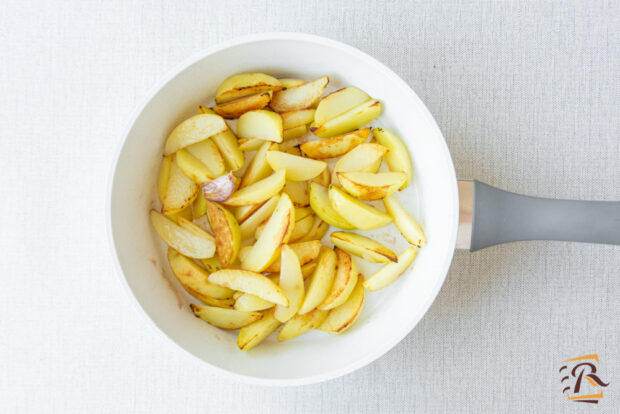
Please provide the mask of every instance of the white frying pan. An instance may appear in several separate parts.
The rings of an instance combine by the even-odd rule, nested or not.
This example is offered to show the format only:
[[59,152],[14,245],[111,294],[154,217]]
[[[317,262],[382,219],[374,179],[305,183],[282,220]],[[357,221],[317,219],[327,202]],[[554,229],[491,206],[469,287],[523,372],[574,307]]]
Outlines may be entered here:
[[[441,132],[425,106],[405,82],[380,62],[353,47],[321,37],[289,33],[256,35],[234,40],[206,50],[179,67],[156,87],[132,118],[116,157],[109,187],[107,214],[108,231],[116,264],[128,291],[150,322],[174,344],[196,357],[194,361],[246,382],[268,385],[297,385],[322,381],[349,373],[375,360],[393,347],[415,327],[432,303],[441,287],[453,257],[459,226],[459,194],[452,160]],[[236,332],[221,331],[194,317],[187,306],[193,301],[176,282],[167,265],[165,247],[151,227],[147,212],[158,205],[155,182],[165,139],[175,124],[196,113],[199,104],[209,104],[219,83],[231,73],[264,71],[272,75],[312,79],[328,74],[331,90],[354,84],[384,102],[384,113],[371,125],[386,127],[404,139],[412,156],[415,170],[414,181],[398,197],[425,229],[428,242],[421,250],[412,268],[386,289],[368,294],[366,308],[354,327],[340,337],[314,331],[281,344],[273,336],[250,352],[240,352],[236,346]],[[617,203],[579,202],[534,199],[503,192],[477,182],[463,182],[459,184],[463,198],[458,247],[477,249],[507,241],[533,239],[549,239],[620,243],[620,208]],[[391,225],[371,232],[373,237],[399,251],[407,246],[395,228]],[[376,266],[357,259],[361,271],[368,276]]]

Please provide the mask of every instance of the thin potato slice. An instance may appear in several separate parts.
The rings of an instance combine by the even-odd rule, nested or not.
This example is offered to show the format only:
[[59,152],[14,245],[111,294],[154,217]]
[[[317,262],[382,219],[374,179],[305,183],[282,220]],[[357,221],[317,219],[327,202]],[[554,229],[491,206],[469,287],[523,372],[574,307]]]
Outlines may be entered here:
[[259,311],[269,309],[275,306],[275,304],[271,302],[265,300],[255,295],[247,293],[243,293],[234,301],[234,309],[241,311],[248,312]]
[[249,111],[262,109],[266,107],[271,100],[272,91],[265,92],[240,98],[235,100],[220,104],[212,108],[214,112],[226,119],[233,119],[238,118],[245,113]]
[[246,187],[269,176],[273,171],[266,159],[267,153],[271,151],[277,151],[279,147],[277,143],[270,142],[261,140],[262,144],[249,164],[245,172],[241,181],[240,188]]
[[295,242],[301,239],[309,233],[314,223],[314,216],[307,216],[295,222],[295,226],[290,238],[291,243]]
[[238,146],[241,152],[249,152],[258,150],[265,142],[265,140],[257,138],[246,138],[242,139],[238,139]]
[[287,195],[283,194],[280,198],[275,210],[263,232],[246,257],[241,259],[243,269],[251,270],[256,272],[260,272],[266,269],[271,263],[277,259],[278,249],[287,236],[289,227],[294,224],[295,219],[294,214],[294,208],[292,203]]
[[370,96],[360,89],[356,87],[347,87],[333,92],[321,99],[317,108],[315,115],[314,120],[318,125],[322,125],[352,108],[369,100]]
[[201,184],[212,180],[217,177],[208,167],[185,149],[181,149],[176,152],[175,159],[178,166],[185,176],[186,176],[197,184]]
[[270,302],[277,304],[288,306],[288,300],[278,285],[262,274],[246,270],[228,269],[223,269],[208,275],[208,282],[246,293],[250,293]]
[[[316,240],[312,240],[314,241],[309,241],[294,243],[288,245],[293,251],[297,256],[299,261],[302,266],[310,262],[319,256],[321,245],[320,241]],[[264,271],[268,273],[276,273],[280,272],[281,266],[281,262],[279,256],[275,261],[268,266]]]
[[353,291],[346,302],[339,306],[329,311],[328,315],[318,329],[333,334],[341,334],[350,328],[355,322],[357,320],[363,309],[365,304],[365,292],[363,282],[363,277],[359,274],[357,282]]
[[312,216],[314,213],[312,209],[308,207],[295,207],[295,214],[296,222],[297,222],[304,218],[308,216]]
[[254,236],[256,230],[261,223],[266,219],[270,217],[275,209],[280,197],[278,194],[270,199],[261,206],[250,216],[240,225],[240,229],[241,235],[242,240],[246,240]]
[[283,88],[286,89],[300,85],[306,82],[300,79],[290,78],[280,78],[277,80],[279,80]]
[[426,242],[426,238],[423,230],[421,227],[402,206],[394,196],[388,196],[383,201],[384,206],[392,218],[397,228],[406,240],[411,244],[418,247],[423,246]]
[[[212,136],[211,138],[217,146],[226,163],[227,168],[232,171],[235,171],[241,168],[244,164],[244,156],[238,145],[237,138],[231,130],[228,127],[226,130]],[[203,106],[199,106],[199,113],[208,113],[215,114],[213,111]]]
[[313,329],[317,329],[324,321],[328,315],[328,311],[316,309],[312,310],[312,311],[302,315],[298,314],[284,324],[277,337],[279,341],[283,341],[291,339],[301,335]]
[[216,250],[221,263],[222,267],[227,268],[236,258],[239,250],[241,239],[241,235],[239,226],[233,214],[219,204],[212,202],[207,202],[207,213],[210,226],[215,234]]
[[285,171],[277,171],[268,177],[233,193],[224,203],[231,206],[244,206],[251,205],[263,202],[277,194],[278,194],[285,184]]
[[243,312],[232,309],[227,309],[216,307],[191,304],[189,305],[195,316],[216,327],[227,330],[232,330],[241,328],[262,318],[263,314],[256,312]]
[[329,76],[324,76],[313,81],[279,91],[275,93],[271,101],[270,106],[277,112],[284,112],[298,110],[308,108],[319,98],[325,89],[329,81]]
[[213,257],[205,259],[200,259],[200,262],[207,271],[208,273],[212,273],[221,269],[222,269],[222,265],[218,256],[217,255],[213,256]]
[[232,309],[235,302],[233,298],[220,299],[212,298],[206,295],[204,295],[185,286],[184,285],[185,290],[192,296],[207,305],[215,307],[228,309]]
[[273,77],[262,73],[242,73],[231,76],[223,81],[216,90],[215,97],[216,104],[219,104],[241,98],[250,95],[271,91],[276,91],[282,88],[280,81]]
[[380,100],[371,99],[356,106],[336,117],[320,125],[311,126],[311,131],[317,136],[321,138],[326,138],[352,131],[361,127],[379,116],[382,110],[382,105]]
[[338,248],[333,250],[335,251],[337,258],[337,268],[334,280],[330,292],[317,308],[323,310],[328,310],[339,306],[345,302],[348,298],[356,285],[358,272],[355,263],[349,254]]
[[263,317],[259,320],[242,328],[239,332],[237,342],[238,348],[244,351],[248,351],[260,343],[278,328],[282,324],[274,316],[273,308],[263,312]]
[[333,208],[329,198],[329,194],[328,189],[315,182],[311,183],[310,198],[310,205],[315,214],[328,224],[338,228],[351,230],[356,228],[350,223],[339,213]]
[[324,159],[338,157],[345,154],[366,140],[370,134],[371,128],[368,127],[345,134],[324,139],[306,142],[300,145],[301,150],[309,157],[315,159]]
[[314,121],[315,109],[303,109],[301,110],[292,111],[280,113],[282,119],[283,125],[284,130],[301,126],[304,126]]
[[197,196],[193,203],[192,210],[193,208],[193,219],[197,219],[205,215],[207,210],[206,204],[206,200],[203,195],[202,191],[199,191]]
[[326,168],[320,175],[316,177],[310,181],[315,182],[325,187],[328,187],[331,182],[331,177],[330,173],[329,168]]
[[315,221],[312,228],[299,242],[307,241],[318,240],[322,239],[329,229],[329,224],[325,222],[318,217],[315,217]]
[[333,232],[330,236],[330,241],[339,248],[351,254],[361,257],[367,261],[373,263],[378,263],[397,262],[397,255],[391,250],[384,246],[380,243],[365,236],[359,234],[346,232]]
[[401,172],[382,172],[376,173],[358,172],[341,172],[337,173],[340,184],[350,194],[360,199],[370,201],[383,199],[397,191],[407,179],[406,174]]
[[286,129],[283,130],[283,141],[288,141],[293,139],[298,138],[304,135],[308,132],[308,126],[306,125],[301,125],[299,126]]
[[197,195],[199,190],[199,186],[185,175],[179,167],[175,156],[170,166],[170,171],[168,177],[168,181],[162,203],[162,210],[165,214],[174,213],[184,209],[193,202]]
[[[215,240],[211,235],[200,228],[192,224],[184,226],[181,226],[166,216],[154,210],[151,210],[150,217],[154,228],[161,238],[171,247],[186,256],[197,258],[208,258],[213,256],[215,252]],[[193,230],[191,226],[195,227]]]
[[407,178],[400,188],[401,190],[407,187],[411,181],[413,176],[413,167],[411,158],[408,149],[402,140],[390,131],[382,128],[378,128],[374,130],[374,136],[378,143],[389,149],[389,151],[386,156],[386,160],[390,170],[395,171],[403,172],[406,174]]
[[172,213],[170,213],[166,214],[166,216],[175,220],[178,220],[179,216],[189,221],[192,221],[193,219],[192,205],[190,204],[182,210]]
[[196,292],[202,295],[217,299],[227,299],[232,297],[233,291],[225,287],[209,282],[208,277],[208,273],[192,260],[169,247],[168,252],[168,261],[173,273],[179,282],[189,293]]
[[319,257],[317,267],[313,275],[306,295],[303,303],[298,313],[303,314],[307,313],[316,308],[325,298],[329,292],[333,283],[337,261],[336,254],[330,248],[323,246]]
[[390,215],[363,202],[354,198],[348,194],[331,184],[329,191],[329,199],[334,210],[341,215],[346,215],[348,221],[354,226],[363,230],[368,230],[382,227],[388,224],[392,221]]
[[289,196],[296,207],[303,207],[308,206],[310,202],[309,195],[308,185],[306,181],[296,181],[286,180],[285,185],[282,191]]
[[337,174],[340,172],[356,171],[371,172],[377,172],[380,166],[383,157],[388,151],[388,149],[378,144],[372,143],[362,143],[339,159],[333,167],[331,181],[332,179],[332,184],[338,184]]
[[285,322],[292,318],[297,312],[301,306],[304,295],[304,281],[299,260],[296,254],[288,245],[282,246],[281,257],[281,273],[279,279],[279,284],[289,302],[289,306],[276,305],[274,316],[281,322]]
[[234,207],[232,210],[239,224],[242,224],[246,220],[266,202],[257,203],[243,206]]
[[158,194],[161,204],[165,197],[167,191],[168,183],[170,176],[171,167],[174,160],[174,155],[168,155],[163,158],[160,168],[158,176],[157,187]]
[[385,265],[364,281],[364,287],[370,291],[375,291],[384,288],[396,280],[402,273],[406,271],[413,262],[417,255],[417,251],[415,247],[411,246],[398,255],[398,262],[394,263],[389,263]]
[[319,175],[324,170],[327,168],[327,164],[323,161],[319,161],[279,151],[272,151],[267,153],[266,158],[269,164],[274,171],[286,170],[286,179],[294,181],[304,181],[309,180]]
[[225,131],[228,127],[225,121],[219,115],[205,114],[198,114],[182,122],[175,128],[168,137],[165,146],[164,155],[168,155],[173,153],[180,149],[204,140],[212,136]]
[[202,141],[184,148],[187,151],[202,163],[203,163],[210,172],[213,177],[218,177],[225,174],[226,168],[224,159],[217,146],[211,138],[206,140]]
[[276,142],[282,142],[283,138],[282,133],[282,119],[277,113],[265,110],[256,110],[247,112],[240,116],[237,125],[237,136],[240,138],[247,139],[256,138]]

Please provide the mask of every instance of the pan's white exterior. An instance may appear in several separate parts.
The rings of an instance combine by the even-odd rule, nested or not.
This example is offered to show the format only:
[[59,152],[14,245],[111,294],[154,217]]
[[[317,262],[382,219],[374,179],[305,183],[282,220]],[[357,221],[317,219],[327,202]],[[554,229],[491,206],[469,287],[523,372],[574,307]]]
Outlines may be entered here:
[[[441,288],[452,259],[458,223],[458,196],[455,172],[445,140],[428,110],[405,82],[380,62],[353,47],[328,39],[304,34],[278,33],[255,35],[236,39],[206,50],[182,65],[156,87],[129,122],[114,162],[108,188],[106,218],[110,243],[121,280],[149,321],[174,343],[210,367],[244,382],[265,385],[299,385],[323,381],[349,373],[375,360],[397,344],[420,321]],[[412,269],[391,286],[379,292],[368,293],[366,308],[355,326],[344,335],[334,336],[315,331],[281,344],[273,336],[249,353],[241,352],[236,348],[236,332],[221,331],[195,318],[189,310],[190,297],[182,290],[169,271],[165,256],[166,249],[150,226],[148,209],[158,206],[155,183],[164,141],[170,130],[182,120],[194,114],[199,104],[208,103],[219,83],[230,74],[248,71],[263,71],[277,76],[310,79],[326,74],[330,76],[331,89],[354,84],[384,102],[384,114],[371,125],[387,127],[405,139],[413,158],[415,173],[414,182],[398,197],[425,227],[428,243],[421,251]],[[400,251],[406,245],[393,225],[372,232],[372,237]],[[366,265],[361,259],[356,261],[367,277],[376,266]]]

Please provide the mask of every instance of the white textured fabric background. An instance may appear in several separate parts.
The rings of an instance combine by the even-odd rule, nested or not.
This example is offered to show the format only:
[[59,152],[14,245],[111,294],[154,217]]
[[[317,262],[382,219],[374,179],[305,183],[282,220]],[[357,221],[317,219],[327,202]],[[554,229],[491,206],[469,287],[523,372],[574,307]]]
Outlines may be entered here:
[[[212,44],[239,35],[268,31],[303,31],[347,42],[378,58],[409,82],[431,110],[449,142],[459,177],[476,178],[496,186],[533,195],[620,201],[620,7],[618,1],[335,1],[200,1],[192,2],[58,1],[10,1],[0,4],[0,124],[3,203],[0,218],[0,412],[118,412],[307,413],[576,412],[581,411],[618,412],[620,404],[620,247],[549,242],[519,243],[491,248],[474,254],[459,252],[436,303],[415,330],[392,351],[367,367],[345,377],[318,385],[282,389],[245,386],[215,375],[173,347],[149,327],[133,307],[115,276],[104,229],[105,187],[114,150],[130,114],[154,83],[186,57]],[[558,369],[563,359],[596,352],[601,356],[600,376],[611,383],[598,407],[567,402],[562,394]]]

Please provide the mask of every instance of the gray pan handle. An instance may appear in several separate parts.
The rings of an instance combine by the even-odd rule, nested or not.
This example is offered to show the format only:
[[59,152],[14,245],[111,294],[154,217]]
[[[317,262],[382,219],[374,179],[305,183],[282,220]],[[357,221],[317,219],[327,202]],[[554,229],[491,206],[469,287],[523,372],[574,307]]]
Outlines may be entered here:
[[474,251],[498,244],[516,241],[533,240],[551,240],[620,245],[620,202],[563,200],[532,197],[501,190],[477,181],[473,181],[473,205],[471,241],[470,250]]

